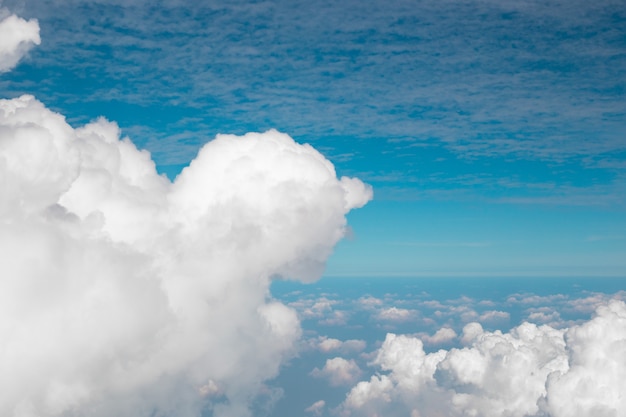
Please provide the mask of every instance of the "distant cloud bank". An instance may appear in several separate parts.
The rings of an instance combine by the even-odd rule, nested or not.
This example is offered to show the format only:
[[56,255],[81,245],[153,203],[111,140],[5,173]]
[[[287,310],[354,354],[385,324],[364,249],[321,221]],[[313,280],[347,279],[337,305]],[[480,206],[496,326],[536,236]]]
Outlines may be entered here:
[[594,318],[587,322],[561,330],[549,326],[524,323],[507,333],[485,331],[477,322],[466,325],[461,339],[467,347],[426,353],[420,338],[403,335],[388,334],[373,363],[380,370],[370,380],[362,381],[354,386],[339,410],[344,416],[439,416],[522,417],[526,416],[575,417],[616,416],[626,413],[626,399],[623,394],[626,377],[626,304],[622,301],[614,300],[597,308]]

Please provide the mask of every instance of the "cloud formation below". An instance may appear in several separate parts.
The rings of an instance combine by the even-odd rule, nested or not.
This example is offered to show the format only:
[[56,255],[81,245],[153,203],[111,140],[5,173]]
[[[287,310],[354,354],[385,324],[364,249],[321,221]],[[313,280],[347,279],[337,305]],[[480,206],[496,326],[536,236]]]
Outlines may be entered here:
[[[0,270],[0,392],[0,414],[13,417],[92,416],[199,416],[203,410],[211,410],[214,416],[249,416],[249,405],[264,391],[271,402],[275,395],[264,384],[293,353],[301,331],[296,311],[271,298],[268,285],[275,276],[311,282],[319,277],[334,245],[345,233],[347,211],[364,205],[373,196],[370,188],[357,179],[336,176],[333,165],[309,145],[302,145],[276,130],[239,136],[221,135],[205,145],[187,168],[172,182],[157,173],[149,152],[138,149],[128,138],[121,137],[118,125],[102,118],[76,129],[31,95],[0,101]],[[38,43],[36,24],[11,16],[3,20],[1,28],[17,34],[7,56],[23,54],[25,42]]]
[[623,351],[626,344],[626,303],[614,300],[597,308],[595,315],[590,321],[564,329],[556,329],[549,326],[524,323],[507,333],[485,331],[479,323],[471,323],[465,326],[461,339],[466,347],[426,353],[421,340],[411,336],[388,334],[373,363],[382,371],[354,386],[341,406],[341,413],[347,416],[406,415],[427,417],[436,415],[457,416],[475,415],[483,417],[508,416],[513,417],[534,416],[538,417],[617,416],[626,412],[626,401],[621,394],[626,373],[626,356]]

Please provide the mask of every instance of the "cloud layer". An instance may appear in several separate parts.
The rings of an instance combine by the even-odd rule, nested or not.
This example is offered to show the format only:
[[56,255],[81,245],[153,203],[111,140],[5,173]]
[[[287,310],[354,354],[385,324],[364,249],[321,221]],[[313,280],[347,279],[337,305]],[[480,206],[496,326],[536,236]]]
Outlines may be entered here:
[[411,336],[388,334],[373,363],[381,372],[354,386],[341,407],[342,415],[359,416],[450,416],[513,417],[534,416],[539,417],[618,416],[626,412],[626,400],[623,396],[623,382],[626,377],[626,303],[615,300],[597,308],[594,319],[564,330],[524,323],[507,333],[485,331],[479,323],[471,323],[465,326],[461,340],[468,345],[463,348],[426,353],[421,340]]
[[101,118],[76,130],[31,95],[0,101],[0,286],[0,415],[15,417],[46,416],[199,416],[202,410],[212,409],[215,416],[247,416],[250,400],[258,399],[265,380],[276,375],[283,360],[291,355],[301,330],[295,311],[271,299],[268,288],[272,277],[279,276],[308,281],[318,278],[334,245],[344,234],[346,212],[369,201],[372,190],[357,179],[337,178],[332,164],[310,146],[297,144],[289,136],[273,131],[236,136],[221,135],[203,147],[194,161],[172,182],[158,174],[148,152],[138,150],[128,138],[120,138],[118,125]]

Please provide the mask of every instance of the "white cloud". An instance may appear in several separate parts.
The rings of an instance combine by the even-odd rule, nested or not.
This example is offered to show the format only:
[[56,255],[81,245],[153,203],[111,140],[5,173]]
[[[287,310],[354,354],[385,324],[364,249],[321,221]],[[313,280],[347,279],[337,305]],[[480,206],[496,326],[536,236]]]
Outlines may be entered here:
[[507,312],[495,310],[491,310],[482,313],[479,318],[479,321],[484,322],[495,322],[499,321],[508,320],[510,319],[510,314]]
[[362,297],[357,300],[357,303],[361,308],[366,309],[374,309],[374,308],[382,306],[383,302],[381,299],[375,297],[369,296],[365,297]]
[[604,305],[611,299],[618,299],[626,301],[626,291],[620,291],[609,296],[609,295],[602,293],[593,293],[586,297],[569,300],[564,307],[564,310],[579,313],[589,313],[595,311],[599,306]]
[[553,417],[566,417],[575,416],[585,417],[626,415],[626,396],[624,396],[624,381],[626,381],[626,303],[614,301],[606,305],[600,306],[594,319],[581,325],[570,328],[566,334],[570,370],[561,374],[555,372],[548,380],[548,392],[547,407]]
[[447,308],[446,306],[439,301],[435,300],[426,300],[428,301],[423,301],[421,304],[425,307],[432,309],[443,309]]
[[310,373],[313,377],[320,378],[327,378],[331,386],[335,386],[348,385],[355,382],[361,374],[361,370],[354,360],[349,360],[339,357],[334,357],[336,358],[328,359],[322,369],[316,368]]
[[415,318],[417,314],[416,310],[412,310],[394,307],[390,307],[379,311],[376,316],[379,320],[383,321],[400,322],[411,320]]
[[118,126],[102,118],[76,130],[30,95],[0,102],[0,277],[0,414],[12,417],[73,415],[110,416],[198,416],[203,408],[212,408],[214,416],[248,416],[248,403],[258,395],[271,398],[262,382],[276,375],[282,362],[291,355],[301,332],[296,312],[268,298],[270,276],[279,275],[310,282],[318,277],[335,243],[344,235],[346,212],[367,202],[372,192],[358,180],[337,179],[332,164],[310,146],[296,144],[289,136],[273,131],[236,136],[221,135],[203,147],[197,157],[173,183],[158,174],[148,152],[138,150],[128,138],[120,139]]
[[472,322],[464,326],[461,341],[465,346],[470,345],[476,341],[483,334],[484,330],[480,324],[476,322]]
[[342,341],[337,339],[324,337],[320,337],[316,342],[316,347],[322,352],[326,353],[334,351],[340,351],[344,353],[356,352],[360,352],[364,350],[366,346],[366,342],[364,340],[360,340],[354,339]]
[[[333,305],[337,304],[337,302],[333,300],[330,300],[325,297],[322,297],[316,300],[307,300],[310,302],[306,303],[306,300],[303,305],[301,305],[301,311],[300,313],[303,319],[323,318],[326,315],[331,314],[333,309]],[[303,303],[292,303],[292,305],[297,305]]]
[[495,417],[500,416],[570,417],[613,416],[626,414],[626,399],[623,395],[623,382],[626,378],[626,303],[614,300],[598,308],[594,318],[587,322],[564,330],[524,323],[508,333],[484,331],[478,323],[467,324],[463,333],[463,342],[472,344],[462,349],[441,350],[427,355],[420,339],[404,336],[388,335],[374,362],[384,374],[374,376],[368,381],[359,382],[349,393],[340,410],[343,415],[366,416],[434,415]]
[[449,342],[455,339],[457,336],[456,332],[452,329],[447,327],[440,328],[433,336],[426,335],[421,338],[424,342],[433,345],[435,345]]
[[339,310],[335,310],[324,319],[319,321],[319,325],[334,326],[342,326],[347,324],[349,318],[349,314],[345,311]]
[[318,349],[323,352],[329,352],[331,351],[340,349],[343,344],[340,340],[332,338],[330,338],[322,337],[317,346]]
[[[394,389],[394,385],[390,378],[385,375],[373,375],[369,381],[361,381],[351,390],[344,403],[344,409],[342,415],[351,415],[355,411],[364,411],[365,406],[378,403],[387,404],[391,402],[391,393]],[[372,415],[377,415],[375,410]]]
[[540,307],[536,308],[532,308],[528,310],[529,312],[527,320],[534,323],[548,324],[552,327],[558,328],[563,327],[565,323],[562,319],[559,312],[549,307]]
[[556,303],[567,301],[567,296],[562,294],[556,294],[545,296],[541,296],[533,294],[513,294],[507,298],[507,302],[514,304],[548,305],[552,305]]
[[326,404],[324,400],[319,400],[314,403],[310,406],[305,409],[305,412],[313,414],[315,416],[319,416],[321,415]]
[[35,45],[39,45],[41,41],[39,34],[39,25],[37,19],[32,19],[27,21],[14,15],[9,15],[4,9],[0,9],[0,73],[8,71],[17,65],[21,58]]

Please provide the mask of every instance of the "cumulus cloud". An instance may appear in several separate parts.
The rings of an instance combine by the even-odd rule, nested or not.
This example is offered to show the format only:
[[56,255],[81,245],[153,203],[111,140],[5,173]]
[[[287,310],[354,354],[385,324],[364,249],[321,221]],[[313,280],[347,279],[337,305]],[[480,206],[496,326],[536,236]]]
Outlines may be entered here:
[[483,322],[487,322],[508,321],[510,318],[510,314],[507,312],[495,310],[492,310],[482,313],[479,318],[479,321]]
[[367,310],[372,309],[374,309],[383,305],[383,301],[380,299],[375,297],[369,296],[365,297],[362,297],[357,300],[358,305],[362,308]]
[[173,183],[158,174],[148,152],[138,150],[128,138],[121,138],[118,126],[102,118],[76,130],[31,95],[0,101],[0,328],[0,415],[12,417],[43,416],[198,416],[204,410],[211,410],[214,416],[247,416],[250,402],[268,388],[262,382],[276,375],[280,366],[291,354],[301,331],[295,311],[271,299],[268,286],[273,276],[310,281],[318,278],[334,245],[344,235],[347,212],[368,202],[372,191],[357,179],[337,178],[332,164],[310,146],[298,144],[280,132],[251,133],[241,137],[222,135],[205,145]]
[[390,307],[385,309],[380,310],[376,316],[378,320],[384,321],[395,322],[401,322],[408,321],[413,319],[417,316],[417,312],[414,310],[400,308],[394,307]]
[[623,382],[626,376],[626,303],[614,300],[597,309],[594,317],[586,323],[561,330],[549,326],[524,323],[507,333],[484,331],[478,322],[465,325],[462,338],[467,347],[425,354],[421,339],[400,335],[388,334],[373,363],[378,366],[381,372],[353,387],[339,411],[346,416],[408,415],[417,416],[473,416],[490,417],[503,416],[568,417],[617,416],[626,413],[626,399],[623,395]]
[[349,316],[348,312],[341,310],[335,310],[325,318],[317,323],[321,325],[330,326],[345,326],[348,322]]
[[549,307],[540,307],[538,308],[532,308],[528,310],[529,314],[527,320],[534,323],[538,323],[547,324],[553,327],[559,328],[564,326],[565,323],[562,319],[559,312]]
[[338,357],[327,360],[323,368],[322,369],[316,368],[310,373],[313,377],[320,378],[327,378],[329,381],[331,386],[335,386],[348,385],[355,382],[361,374],[361,370],[354,360],[348,360]]
[[333,309],[333,305],[337,304],[337,301],[327,299],[326,297],[322,297],[316,300],[306,300],[309,302],[298,302],[290,304],[295,307],[299,307],[300,316],[304,319],[309,319],[322,318],[327,315],[332,313]]
[[32,19],[27,21],[9,13],[4,9],[0,9],[0,73],[8,71],[16,66],[25,54],[35,45],[39,45],[41,41],[39,33],[39,25],[37,19]]
[[315,341],[316,348],[322,352],[326,353],[334,351],[340,351],[344,353],[353,353],[360,352],[364,350],[366,346],[366,342],[363,340],[353,339],[342,341],[338,339],[323,336]]
[[426,335],[420,338],[426,343],[433,345],[441,344],[450,342],[456,338],[457,336],[456,332],[452,329],[447,327],[443,327],[434,334],[432,336]]

